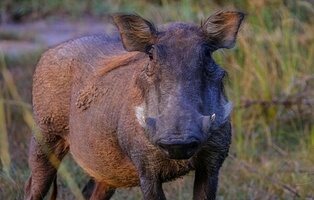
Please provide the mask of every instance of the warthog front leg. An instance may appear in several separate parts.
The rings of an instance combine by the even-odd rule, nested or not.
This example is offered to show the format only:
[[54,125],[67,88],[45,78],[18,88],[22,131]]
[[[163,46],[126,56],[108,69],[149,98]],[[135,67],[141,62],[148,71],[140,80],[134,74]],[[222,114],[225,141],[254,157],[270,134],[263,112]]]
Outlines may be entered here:
[[206,146],[199,152],[195,161],[195,177],[193,197],[194,200],[212,200],[216,199],[216,195],[218,183],[218,179],[219,171],[224,161],[228,154],[229,148],[231,141],[231,127],[230,123],[226,123],[225,125],[218,130],[212,133],[212,136],[208,142],[207,146]]
[[85,199],[92,200],[108,200],[111,198],[115,191],[115,188],[109,187],[106,183],[98,182],[97,182],[92,179],[90,179],[88,183],[85,186],[82,192],[85,198]]
[[154,178],[142,177],[140,179],[140,185],[143,195],[143,199],[146,200],[166,200],[162,187],[162,183]]
[[[216,198],[216,194],[218,182],[218,173],[216,174],[208,175],[205,171],[205,173],[200,170],[196,170],[195,175],[194,189],[193,196],[193,200],[215,200]],[[206,169],[203,170],[206,171]]]
[[[193,200],[214,200],[216,199],[216,195],[218,183],[218,180],[219,170],[227,154],[228,153],[212,152],[205,151],[201,153],[203,158],[197,163],[195,171],[195,179],[194,183]],[[204,156],[206,156],[206,158],[203,157]]]

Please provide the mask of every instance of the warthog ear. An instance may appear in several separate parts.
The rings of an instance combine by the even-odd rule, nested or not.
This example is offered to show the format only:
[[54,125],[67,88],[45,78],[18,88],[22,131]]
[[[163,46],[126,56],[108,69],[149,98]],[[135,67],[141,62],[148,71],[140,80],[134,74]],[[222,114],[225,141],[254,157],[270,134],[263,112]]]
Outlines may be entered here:
[[220,11],[210,16],[201,26],[206,32],[210,45],[213,47],[213,50],[216,50],[220,48],[231,48],[234,46],[238,31],[242,21],[244,17],[244,13],[235,11]]
[[150,22],[137,15],[133,14],[114,14],[116,15],[112,15],[113,20],[115,24],[118,28],[121,36],[124,47],[127,51],[135,51],[148,52],[151,46],[155,43],[157,36],[157,31],[154,25]]

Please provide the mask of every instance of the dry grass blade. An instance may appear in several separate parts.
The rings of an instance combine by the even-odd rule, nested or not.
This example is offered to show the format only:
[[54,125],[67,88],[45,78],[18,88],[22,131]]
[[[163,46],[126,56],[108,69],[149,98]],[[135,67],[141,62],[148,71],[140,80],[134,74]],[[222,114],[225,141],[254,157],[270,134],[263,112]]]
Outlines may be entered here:
[[9,149],[8,135],[6,126],[5,113],[5,108],[4,103],[1,92],[0,90],[0,155],[2,167],[2,171],[8,176],[10,176],[10,169],[11,161]]
[[[8,134],[6,125],[5,106],[2,92],[2,88],[1,87],[0,94],[0,157],[2,166],[2,170],[9,178],[10,176],[10,170],[11,160],[10,156],[9,147]],[[1,72],[5,69],[5,65],[4,58],[3,54],[0,51],[0,66]]]

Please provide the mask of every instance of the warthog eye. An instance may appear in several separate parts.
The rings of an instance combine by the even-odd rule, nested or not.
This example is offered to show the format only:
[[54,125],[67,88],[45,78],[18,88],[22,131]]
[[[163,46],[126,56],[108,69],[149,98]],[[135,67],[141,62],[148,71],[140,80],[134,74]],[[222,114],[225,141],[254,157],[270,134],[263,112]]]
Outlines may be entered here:
[[153,60],[153,56],[154,46],[151,46],[147,52],[148,56],[149,56],[150,60]]
[[216,72],[218,67],[214,61],[212,60],[214,59],[210,59],[205,67],[205,74],[206,78],[210,79],[214,76]]
[[212,81],[219,81],[219,82],[223,81],[223,80],[227,73],[224,69],[221,68],[216,64],[209,66],[205,68],[204,73],[207,80]]
[[203,53],[205,57],[211,57],[212,50],[208,45],[204,45],[202,46],[203,50]]

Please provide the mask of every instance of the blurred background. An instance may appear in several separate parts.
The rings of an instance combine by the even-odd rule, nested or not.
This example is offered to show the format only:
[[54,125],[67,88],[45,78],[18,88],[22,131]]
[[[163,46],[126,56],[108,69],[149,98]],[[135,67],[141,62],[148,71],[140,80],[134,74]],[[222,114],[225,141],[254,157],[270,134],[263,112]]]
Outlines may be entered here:
[[[0,0],[0,161],[0,199],[22,199],[24,183],[29,174],[27,159],[29,139],[35,128],[32,116],[31,97],[32,74],[41,53],[48,48],[66,40],[88,34],[99,33],[111,33],[115,28],[109,23],[108,14],[116,12],[135,12],[158,24],[174,21],[183,21],[199,23],[215,11],[222,9],[238,9],[248,14],[239,34],[236,46],[230,50],[221,50],[214,53],[215,60],[228,71],[228,77],[225,81],[227,94],[234,103],[234,110],[232,115],[233,129],[233,141],[229,156],[226,160],[221,171],[218,199],[314,199],[314,62],[314,0],[237,0],[233,1],[221,0],[140,0],[136,1],[122,0]],[[64,160],[58,174],[59,199],[80,199],[80,190],[88,180],[87,176],[73,161],[69,155]],[[167,198],[181,200],[192,199],[193,173],[172,183],[163,184]],[[112,199],[116,200],[126,199],[131,200],[142,199],[139,188],[119,189]]]

